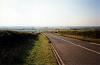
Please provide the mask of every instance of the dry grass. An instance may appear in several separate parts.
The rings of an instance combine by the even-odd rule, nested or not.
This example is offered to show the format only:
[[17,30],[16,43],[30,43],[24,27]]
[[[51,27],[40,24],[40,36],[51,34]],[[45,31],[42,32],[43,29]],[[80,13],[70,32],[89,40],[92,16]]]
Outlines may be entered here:
[[26,62],[24,65],[57,65],[56,62],[56,60],[53,54],[50,46],[48,42],[48,40],[44,35],[40,34],[39,36],[39,40],[36,42],[34,46],[30,52],[30,55],[27,57]]
[[90,42],[99,43],[100,45],[100,39],[87,38],[81,36],[69,35],[64,35],[62,36],[73,38],[81,40]]
[[88,41],[89,42],[100,43],[100,30],[95,30],[97,29],[93,30],[83,30],[79,29],[81,30],[69,30],[59,31],[55,33],[58,35],[59,35],[59,34],[66,37],[69,37],[81,40]]

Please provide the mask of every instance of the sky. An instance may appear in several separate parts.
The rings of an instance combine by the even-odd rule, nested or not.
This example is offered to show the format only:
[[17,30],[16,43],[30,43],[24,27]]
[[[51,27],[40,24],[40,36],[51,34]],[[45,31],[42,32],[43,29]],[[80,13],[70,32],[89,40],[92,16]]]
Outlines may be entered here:
[[100,26],[100,0],[0,0],[0,26],[39,26],[43,27],[48,26]]

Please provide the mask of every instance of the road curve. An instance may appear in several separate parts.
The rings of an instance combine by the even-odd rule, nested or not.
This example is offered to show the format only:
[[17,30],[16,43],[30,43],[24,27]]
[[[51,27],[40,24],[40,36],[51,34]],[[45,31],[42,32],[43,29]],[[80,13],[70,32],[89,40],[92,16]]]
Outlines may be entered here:
[[57,51],[59,55],[63,61],[65,65],[100,65],[100,45],[98,45],[88,42],[75,39],[62,37],[63,36],[59,36],[49,33],[45,33],[45,34],[54,45],[54,46]]

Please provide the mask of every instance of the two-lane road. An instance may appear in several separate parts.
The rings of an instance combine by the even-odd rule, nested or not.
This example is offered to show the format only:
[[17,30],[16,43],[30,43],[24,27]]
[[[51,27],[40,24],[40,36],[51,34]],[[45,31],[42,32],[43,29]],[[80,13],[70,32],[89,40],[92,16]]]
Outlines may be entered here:
[[54,45],[55,49],[59,52],[58,53],[63,61],[65,65],[100,65],[100,45],[84,41],[74,39],[70,38],[65,38],[61,36],[59,36],[49,33],[45,33],[45,34],[50,40]]

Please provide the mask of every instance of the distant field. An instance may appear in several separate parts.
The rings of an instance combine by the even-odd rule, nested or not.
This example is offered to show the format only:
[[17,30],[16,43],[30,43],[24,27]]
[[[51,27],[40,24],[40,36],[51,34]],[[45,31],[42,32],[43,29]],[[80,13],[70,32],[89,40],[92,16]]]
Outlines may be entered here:
[[55,33],[59,33],[61,35],[74,38],[88,41],[98,43],[100,43],[100,30],[67,30],[63,31],[59,31]]
[[27,53],[29,49],[31,49],[34,44],[34,43],[36,40],[38,36],[38,34],[30,33],[26,33],[13,31],[9,31],[5,30],[6,31],[1,30],[0,33],[0,65],[21,65],[25,62],[24,58],[27,57],[28,53]]
[[100,38],[100,31],[98,30],[68,30],[64,31],[59,31],[59,33],[64,34],[73,35],[85,37],[90,38],[96,38],[96,39]]

